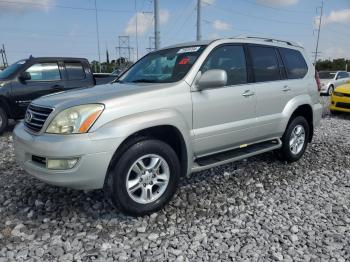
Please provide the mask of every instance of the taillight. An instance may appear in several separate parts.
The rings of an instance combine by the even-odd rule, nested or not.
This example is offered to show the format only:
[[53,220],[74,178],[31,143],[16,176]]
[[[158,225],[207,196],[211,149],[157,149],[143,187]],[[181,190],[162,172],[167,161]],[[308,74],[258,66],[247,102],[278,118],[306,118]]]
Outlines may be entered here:
[[321,90],[321,84],[318,71],[315,70],[315,79],[317,84],[318,92],[322,91]]

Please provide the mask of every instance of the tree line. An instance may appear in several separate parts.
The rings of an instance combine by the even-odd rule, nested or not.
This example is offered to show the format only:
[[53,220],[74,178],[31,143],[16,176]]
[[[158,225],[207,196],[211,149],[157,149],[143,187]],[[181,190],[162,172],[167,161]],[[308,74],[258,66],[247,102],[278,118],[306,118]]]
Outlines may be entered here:
[[334,59],[332,60],[328,59],[322,60],[318,60],[316,63],[316,69],[319,71],[325,71],[327,70],[332,71],[336,71],[345,70],[350,71],[350,59],[340,58],[338,59]]

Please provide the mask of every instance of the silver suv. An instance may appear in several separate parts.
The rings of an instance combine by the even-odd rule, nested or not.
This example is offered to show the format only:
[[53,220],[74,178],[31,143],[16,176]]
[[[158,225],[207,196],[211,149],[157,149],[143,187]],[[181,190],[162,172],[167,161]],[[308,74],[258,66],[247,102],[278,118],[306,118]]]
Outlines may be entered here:
[[186,43],[168,47],[148,54],[138,61],[115,82],[101,87],[65,92],[36,99],[28,108],[24,122],[18,124],[14,131],[15,152],[18,161],[25,171],[46,183],[79,189],[104,189],[117,207],[126,214],[137,215],[148,214],[162,208],[174,195],[181,176],[269,151],[275,150],[278,156],[289,163],[301,158],[308,144],[312,139],[314,129],[320,122],[322,108],[320,103],[314,67],[306,57],[304,49],[294,43],[271,39],[249,38],[245,37]]

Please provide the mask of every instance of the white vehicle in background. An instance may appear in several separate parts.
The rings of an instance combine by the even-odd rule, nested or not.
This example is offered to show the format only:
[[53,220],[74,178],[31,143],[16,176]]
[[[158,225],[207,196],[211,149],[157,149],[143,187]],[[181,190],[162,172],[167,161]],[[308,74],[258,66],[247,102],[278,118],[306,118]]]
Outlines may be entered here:
[[320,79],[321,83],[321,89],[320,93],[323,94],[331,96],[336,87],[340,85],[346,84],[347,81],[350,80],[350,75],[348,72],[344,71],[320,71],[319,74]]

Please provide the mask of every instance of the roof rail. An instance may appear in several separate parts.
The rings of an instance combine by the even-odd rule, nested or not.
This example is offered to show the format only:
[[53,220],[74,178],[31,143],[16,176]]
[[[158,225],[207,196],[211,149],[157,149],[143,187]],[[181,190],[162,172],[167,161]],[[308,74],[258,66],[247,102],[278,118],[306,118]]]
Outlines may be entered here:
[[291,41],[288,41],[279,39],[267,38],[255,36],[239,36],[235,38],[253,39],[260,40],[267,42],[284,43],[288,45],[297,47],[302,48],[304,47],[299,44]]

